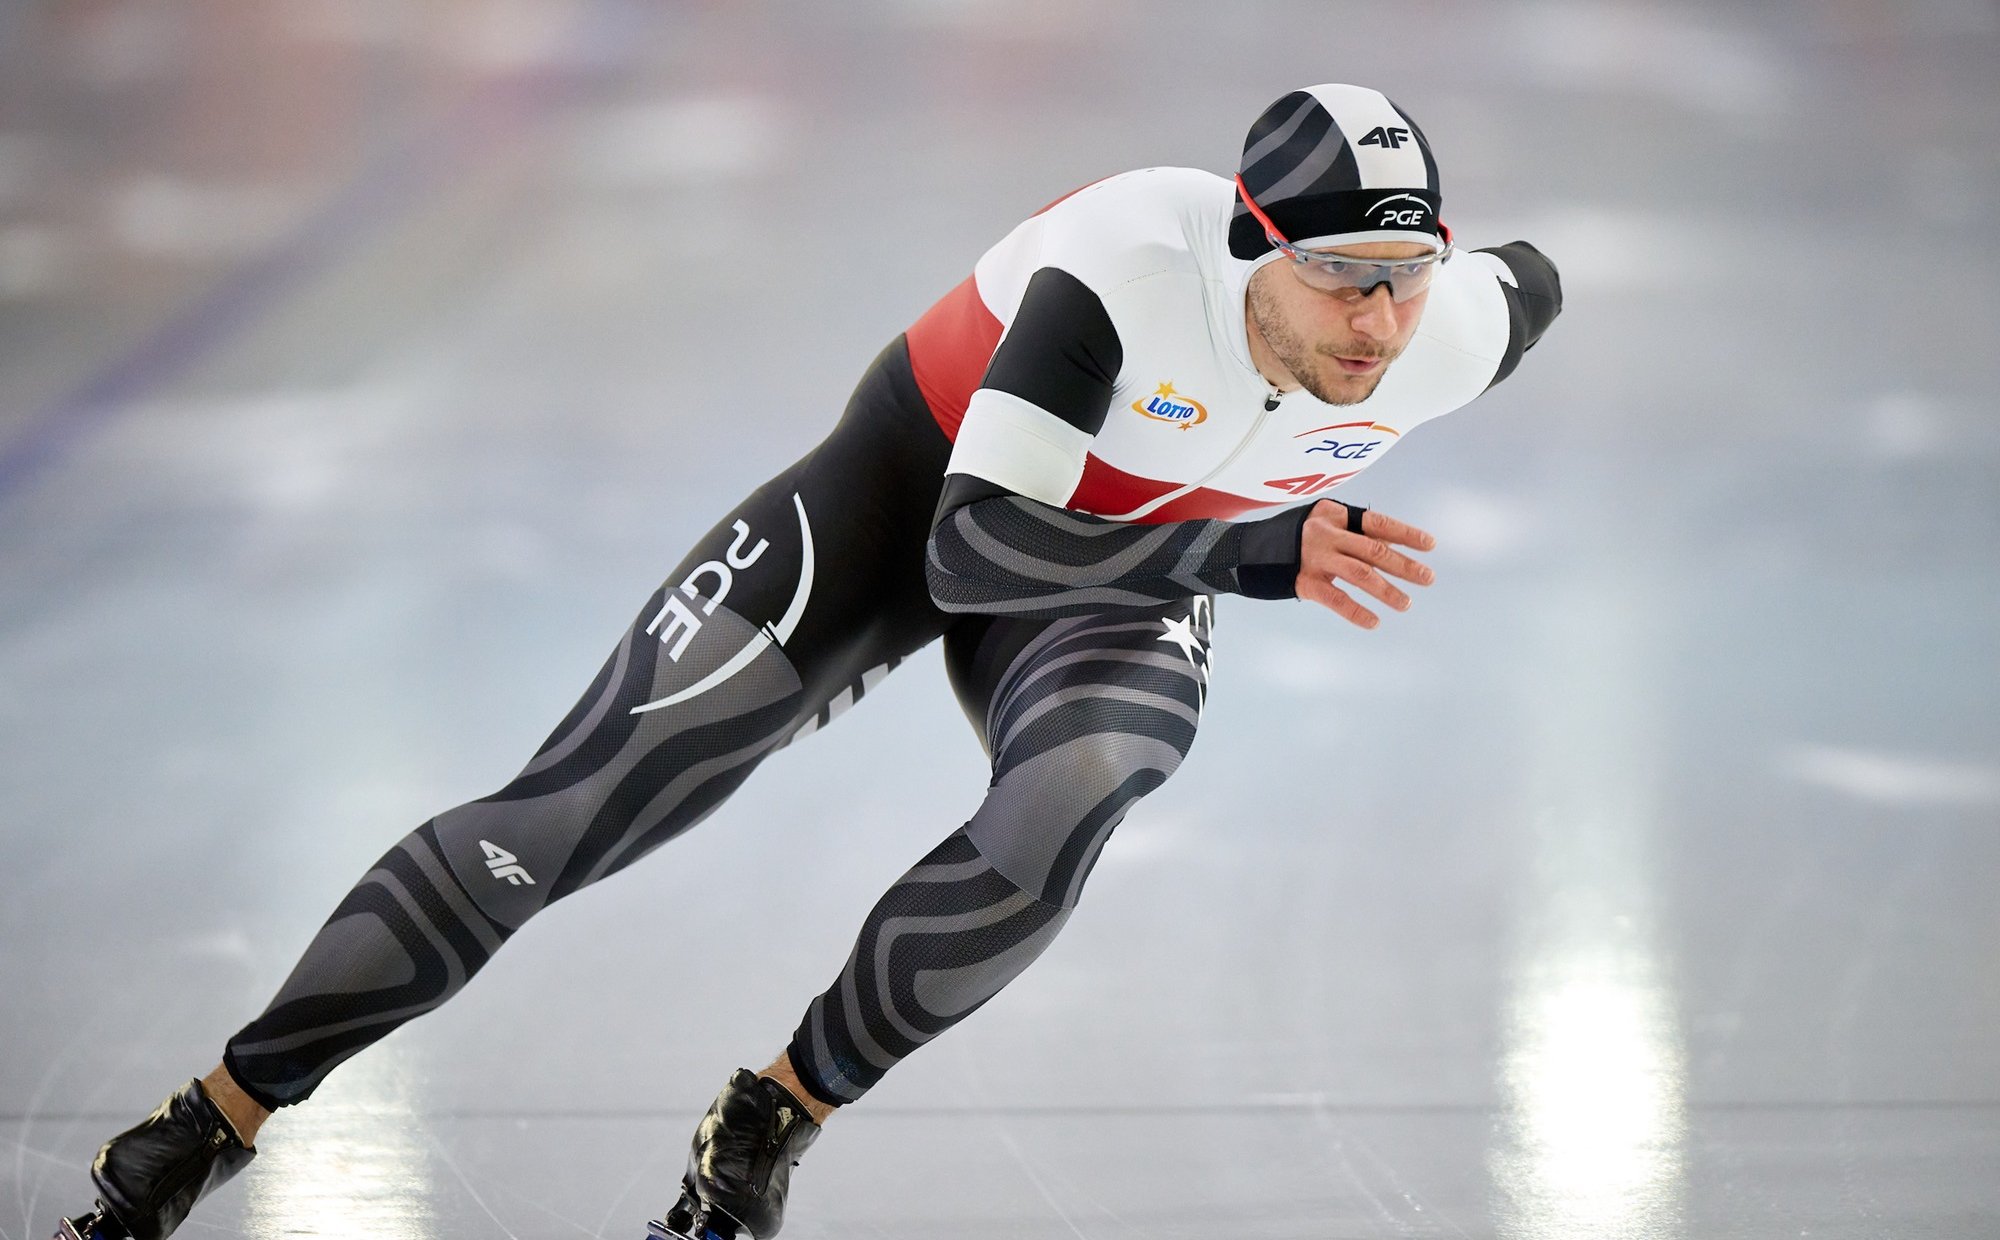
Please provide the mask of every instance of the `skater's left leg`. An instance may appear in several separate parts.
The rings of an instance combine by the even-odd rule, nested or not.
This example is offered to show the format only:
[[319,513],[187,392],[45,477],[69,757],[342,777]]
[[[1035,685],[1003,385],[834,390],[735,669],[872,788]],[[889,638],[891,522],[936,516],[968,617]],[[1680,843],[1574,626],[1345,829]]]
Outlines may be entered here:
[[874,907],[836,984],[812,1002],[784,1057],[805,1097],[825,1108],[857,1100],[898,1062],[984,1004],[1038,957],[1065,924],[1103,847],[1132,804],[1168,779],[1192,745],[1207,690],[1212,601],[1199,596],[1179,604],[1047,621],[973,617],[946,635],[946,659],[957,692],[993,761],[993,778],[979,811],[906,874]]
[[792,1163],[812,1143],[834,1106],[857,1099],[899,1060],[981,1006],[1038,956],[1065,923],[1108,836],[1134,802],[1166,780],[1191,746],[1206,693],[1211,601],[1203,596],[1175,605],[1042,622],[982,617],[964,618],[946,634],[947,668],[993,762],[993,778],[981,809],[881,897],[835,985],[813,1002],[784,1054],[760,1076],[739,1071],[719,1095],[697,1131],[680,1199],[653,1234],[688,1237],[774,1236],[782,1222]]

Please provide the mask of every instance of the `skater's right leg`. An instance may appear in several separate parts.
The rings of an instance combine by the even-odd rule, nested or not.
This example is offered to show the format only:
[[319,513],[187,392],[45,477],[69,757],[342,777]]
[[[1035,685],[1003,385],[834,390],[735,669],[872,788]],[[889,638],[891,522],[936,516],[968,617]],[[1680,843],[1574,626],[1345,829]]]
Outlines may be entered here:
[[[337,907],[268,1009],[230,1041],[209,1093],[198,1080],[183,1088],[196,1119],[241,1153],[271,1110],[306,1099],[335,1065],[456,993],[517,927],[551,902],[626,866],[716,809],[768,753],[829,720],[903,657],[940,635],[950,619],[935,609],[923,584],[922,551],[950,447],[920,401],[900,339],[870,367],[834,434],[718,524],[649,602],[588,691],[521,774],[501,792],[440,815],[392,847]],[[116,1181],[125,1134],[101,1150],[93,1178]],[[238,1165],[218,1154],[203,1192]],[[165,1235],[155,1222],[131,1228],[142,1235]]]
[[[707,815],[797,728],[806,699],[797,668],[753,620],[713,595],[689,600],[671,583],[651,599],[582,701],[526,768],[500,792],[440,814],[391,847],[337,906],[266,1011],[230,1040],[222,1062],[241,1092],[267,1111],[305,1100],[337,1064],[458,993],[517,929],[549,904],[629,864]],[[777,512],[762,510],[736,528],[759,537],[734,539],[739,561],[760,545],[772,560]],[[731,540],[712,548],[716,563],[728,564]]]
[[951,620],[932,605],[922,572],[924,546],[949,446],[917,397],[899,340],[869,369],[835,432],[805,458],[770,481],[709,532],[640,613],[589,690],[519,776],[499,793],[441,814],[390,849],[335,910],[267,1011],[229,1041],[223,1064],[244,1095],[267,1111],[305,1099],[338,1063],[457,993],[516,929],[550,903],[622,868],[712,813],[769,752],[825,721],[909,653],[939,636]]

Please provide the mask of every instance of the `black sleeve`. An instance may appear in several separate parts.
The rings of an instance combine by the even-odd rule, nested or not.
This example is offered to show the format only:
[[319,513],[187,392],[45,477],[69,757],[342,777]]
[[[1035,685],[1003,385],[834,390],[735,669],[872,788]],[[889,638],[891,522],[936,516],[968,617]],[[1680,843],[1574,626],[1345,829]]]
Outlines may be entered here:
[[1312,504],[1300,505],[1267,518],[1239,523],[1209,519],[1151,524],[1124,523],[1058,508],[1004,492],[973,478],[949,476],[926,553],[926,578],[933,599],[942,610],[1050,618],[1221,592],[1270,599],[1295,597],[1302,529]]
[[1509,339],[1506,351],[1488,387],[1499,383],[1513,372],[1525,352],[1535,344],[1561,311],[1562,297],[1559,276],[1553,263],[1534,246],[1524,241],[1516,241],[1505,245],[1478,250],[1499,257],[1513,275],[1515,283],[1510,285],[1503,281],[1501,286],[1509,311]]
[[1118,333],[1098,295],[1072,273],[1049,266],[1036,271],[1030,279],[1015,317],[993,356],[979,386],[1025,399],[1084,433],[1094,435],[1102,428],[1123,359]]

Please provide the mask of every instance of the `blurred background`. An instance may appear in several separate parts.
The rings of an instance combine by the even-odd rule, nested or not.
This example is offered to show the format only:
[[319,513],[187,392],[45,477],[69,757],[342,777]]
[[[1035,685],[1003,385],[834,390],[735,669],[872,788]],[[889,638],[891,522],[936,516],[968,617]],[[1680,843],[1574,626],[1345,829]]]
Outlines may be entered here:
[[[1563,270],[1567,312],[1510,381],[1368,472],[1356,498],[1436,531],[1439,584],[1371,634],[1303,605],[1221,604],[1219,674],[1194,755],[1118,832],[1063,939],[1016,984],[838,1118],[797,1178],[787,1237],[1990,1237],[2000,1232],[2000,241],[2000,5],[1991,0],[1532,1],[852,0],[838,4],[616,0],[75,0],[0,7],[0,1240],[43,1236],[90,1200],[86,1163],[261,1009],[331,907],[382,850],[426,817],[503,784],[568,708],[638,607],[699,531],[826,432],[863,366],[1019,219],[1076,184],[1146,164],[1232,170],[1248,122],[1286,90],[1339,79],[1383,88],[1425,125],[1462,242],[1535,241]],[[977,806],[986,771],[928,651],[832,729],[779,756],[702,829],[537,921],[456,1002],[393,1036],[265,1130],[259,1162],[187,1223],[187,1236],[627,1237],[668,1206],[695,1119],[731,1068],[769,1061],[885,886]]]

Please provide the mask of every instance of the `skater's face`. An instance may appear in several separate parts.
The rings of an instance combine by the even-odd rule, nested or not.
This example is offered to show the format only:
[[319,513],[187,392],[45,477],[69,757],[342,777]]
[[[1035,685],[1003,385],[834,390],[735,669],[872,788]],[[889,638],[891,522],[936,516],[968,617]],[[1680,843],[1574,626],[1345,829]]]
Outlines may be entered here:
[[[1282,258],[1267,263],[1252,274],[1245,303],[1253,358],[1266,377],[1281,388],[1301,387],[1318,399],[1332,405],[1355,404],[1371,395],[1396,357],[1408,346],[1427,302],[1428,290],[1397,303],[1385,283],[1365,295],[1354,289],[1330,290],[1306,283],[1295,264]],[[1355,258],[1379,259],[1418,258],[1432,252],[1416,243],[1379,242],[1340,247],[1332,252]]]

